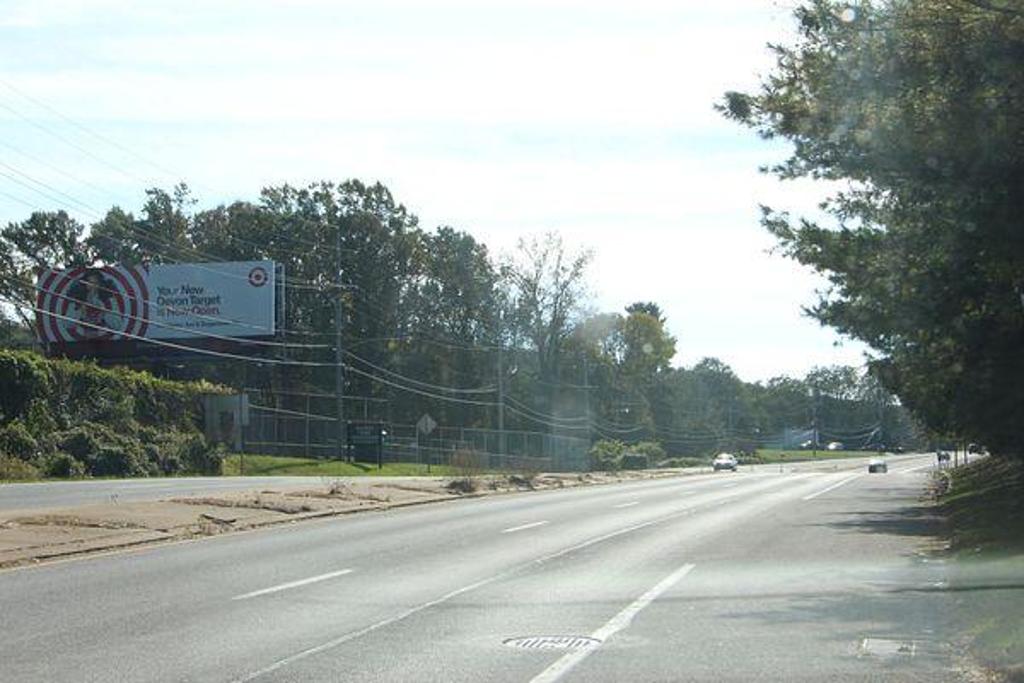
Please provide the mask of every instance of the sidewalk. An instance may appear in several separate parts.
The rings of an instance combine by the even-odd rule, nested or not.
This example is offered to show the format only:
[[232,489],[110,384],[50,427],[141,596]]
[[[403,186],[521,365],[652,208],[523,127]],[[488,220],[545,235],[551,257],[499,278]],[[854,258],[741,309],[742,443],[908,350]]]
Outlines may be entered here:
[[145,544],[194,538],[316,518],[451,500],[463,497],[601,484],[621,481],[697,474],[691,470],[657,470],[615,473],[543,474],[533,477],[498,475],[458,478],[425,477],[420,479],[403,478],[393,482],[346,480],[312,481],[304,486],[126,503],[111,502],[84,506],[0,513],[0,569],[77,555],[119,549]]

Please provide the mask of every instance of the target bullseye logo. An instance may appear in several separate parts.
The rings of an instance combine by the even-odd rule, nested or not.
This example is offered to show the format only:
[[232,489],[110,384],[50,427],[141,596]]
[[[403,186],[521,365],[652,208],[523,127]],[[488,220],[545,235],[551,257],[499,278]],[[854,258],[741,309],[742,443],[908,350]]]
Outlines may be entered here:
[[40,338],[48,342],[106,341],[126,338],[131,339],[144,336],[148,327],[149,315],[149,296],[144,275],[137,268],[104,266],[100,267],[82,267],[65,270],[48,270],[40,278],[37,296],[37,325]]
[[251,285],[255,287],[262,287],[268,281],[268,275],[266,270],[262,266],[259,266],[252,268],[248,275],[248,280]]

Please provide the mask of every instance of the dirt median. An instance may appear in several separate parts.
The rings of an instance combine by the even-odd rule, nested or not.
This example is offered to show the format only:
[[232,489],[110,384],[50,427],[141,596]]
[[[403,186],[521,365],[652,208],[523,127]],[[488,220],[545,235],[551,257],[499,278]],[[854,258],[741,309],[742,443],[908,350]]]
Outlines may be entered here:
[[257,490],[152,501],[121,503],[115,502],[67,508],[0,513],[0,569],[67,557],[169,541],[222,534],[303,520],[479,496],[534,490],[545,490],[693,474],[695,470],[658,470],[612,473],[466,476],[381,482],[326,479],[316,485],[270,490]]

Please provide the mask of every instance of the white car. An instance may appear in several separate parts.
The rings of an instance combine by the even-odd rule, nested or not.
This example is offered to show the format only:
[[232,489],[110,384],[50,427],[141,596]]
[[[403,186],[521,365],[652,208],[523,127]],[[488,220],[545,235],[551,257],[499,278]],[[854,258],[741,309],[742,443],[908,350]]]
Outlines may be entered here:
[[725,453],[721,453],[715,457],[712,464],[714,471],[717,471],[727,469],[734,472],[738,469],[738,461],[736,457],[731,454]]
[[845,446],[842,442],[834,441],[827,444],[826,449],[829,451],[840,451],[845,450]]

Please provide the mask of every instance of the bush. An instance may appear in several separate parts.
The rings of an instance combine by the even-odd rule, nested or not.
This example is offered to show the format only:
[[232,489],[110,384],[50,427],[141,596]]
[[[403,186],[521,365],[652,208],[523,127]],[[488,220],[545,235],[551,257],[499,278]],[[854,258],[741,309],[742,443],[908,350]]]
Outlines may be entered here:
[[68,454],[80,461],[84,462],[95,455],[104,444],[110,443],[116,439],[116,435],[103,425],[87,422],[71,429],[55,433],[52,438],[54,449]]
[[664,459],[668,456],[659,442],[648,441],[644,442],[640,442],[630,447],[629,451],[646,456],[648,462],[656,462]]
[[220,446],[210,446],[199,433],[185,435],[179,457],[183,466],[182,471],[195,474],[212,475],[222,475],[224,452]]
[[620,469],[622,462],[622,457],[626,446],[622,442],[615,440],[600,440],[593,444],[588,454],[590,462],[590,469],[600,471],[614,471]]
[[145,476],[155,471],[148,466],[145,454],[139,441],[132,435],[122,435],[101,424],[87,422],[74,428],[54,435],[54,446],[55,450],[66,454],[83,464],[86,472],[93,476]]
[[205,382],[174,382],[124,368],[104,369],[93,363],[65,360],[47,360],[32,352],[0,350],[0,455],[25,462],[47,476],[137,476],[181,473],[220,474],[223,452],[210,448],[197,430],[203,415],[202,396],[209,393],[220,393],[227,390]]
[[104,445],[86,461],[86,468],[92,476],[145,476],[149,474],[145,459],[137,444],[122,444]]
[[685,456],[681,457],[675,457],[664,460],[657,463],[655,467],[662,468],[672,468],[695,467],[704,466],[708,464],[706,458],[696,457]]
[[621,460],[621,469],[628,470],[640,470],[647,469],[649,465],[648,455],[642,453],[631,451],[623,454]]
[[160,430],[173,429],[188,431],[195,429],[202,416],[202,395],[210,393],[222,393],[227,389],[205,382],[178,382],[160,379],[146,373],[123,368],[105,369],[92,363],[64,360],[47,360],[32,352],[0,350],[0,423],[20,418],[26,422],[30,432],[38,438],[59,429],[68,429],[83,422],[97,422],[132,432],[138,425],[149,425]]
[[10,420],[27,415],[31,402],[36,399],[45,400],[51,393],[49,367],[44,359],[37,355],[23,352],[3,351],[0,354],[0,387],[4,387],[0,394],[0,419]]
[[40,460],[39,465],[44,475],[49,477],[70,478],[81,478],[86,476],[85,464],[66,453],[54,453],[46,456]]
[[20,459],[0,454],[0,481],[6,480],[10,481],[31,480],[39,478],[39,470],[31,464]]
[[0,453],[27,462],[34,460],[39,453],[40,448],[37,441],[21,420],[14,420],[0,428]]
[[45,401],[40,399],[35,399],[30,402],[25,419],[26,426],[36,439],[43,439],[57,431],[59,428],[57,423],[53,417]]

